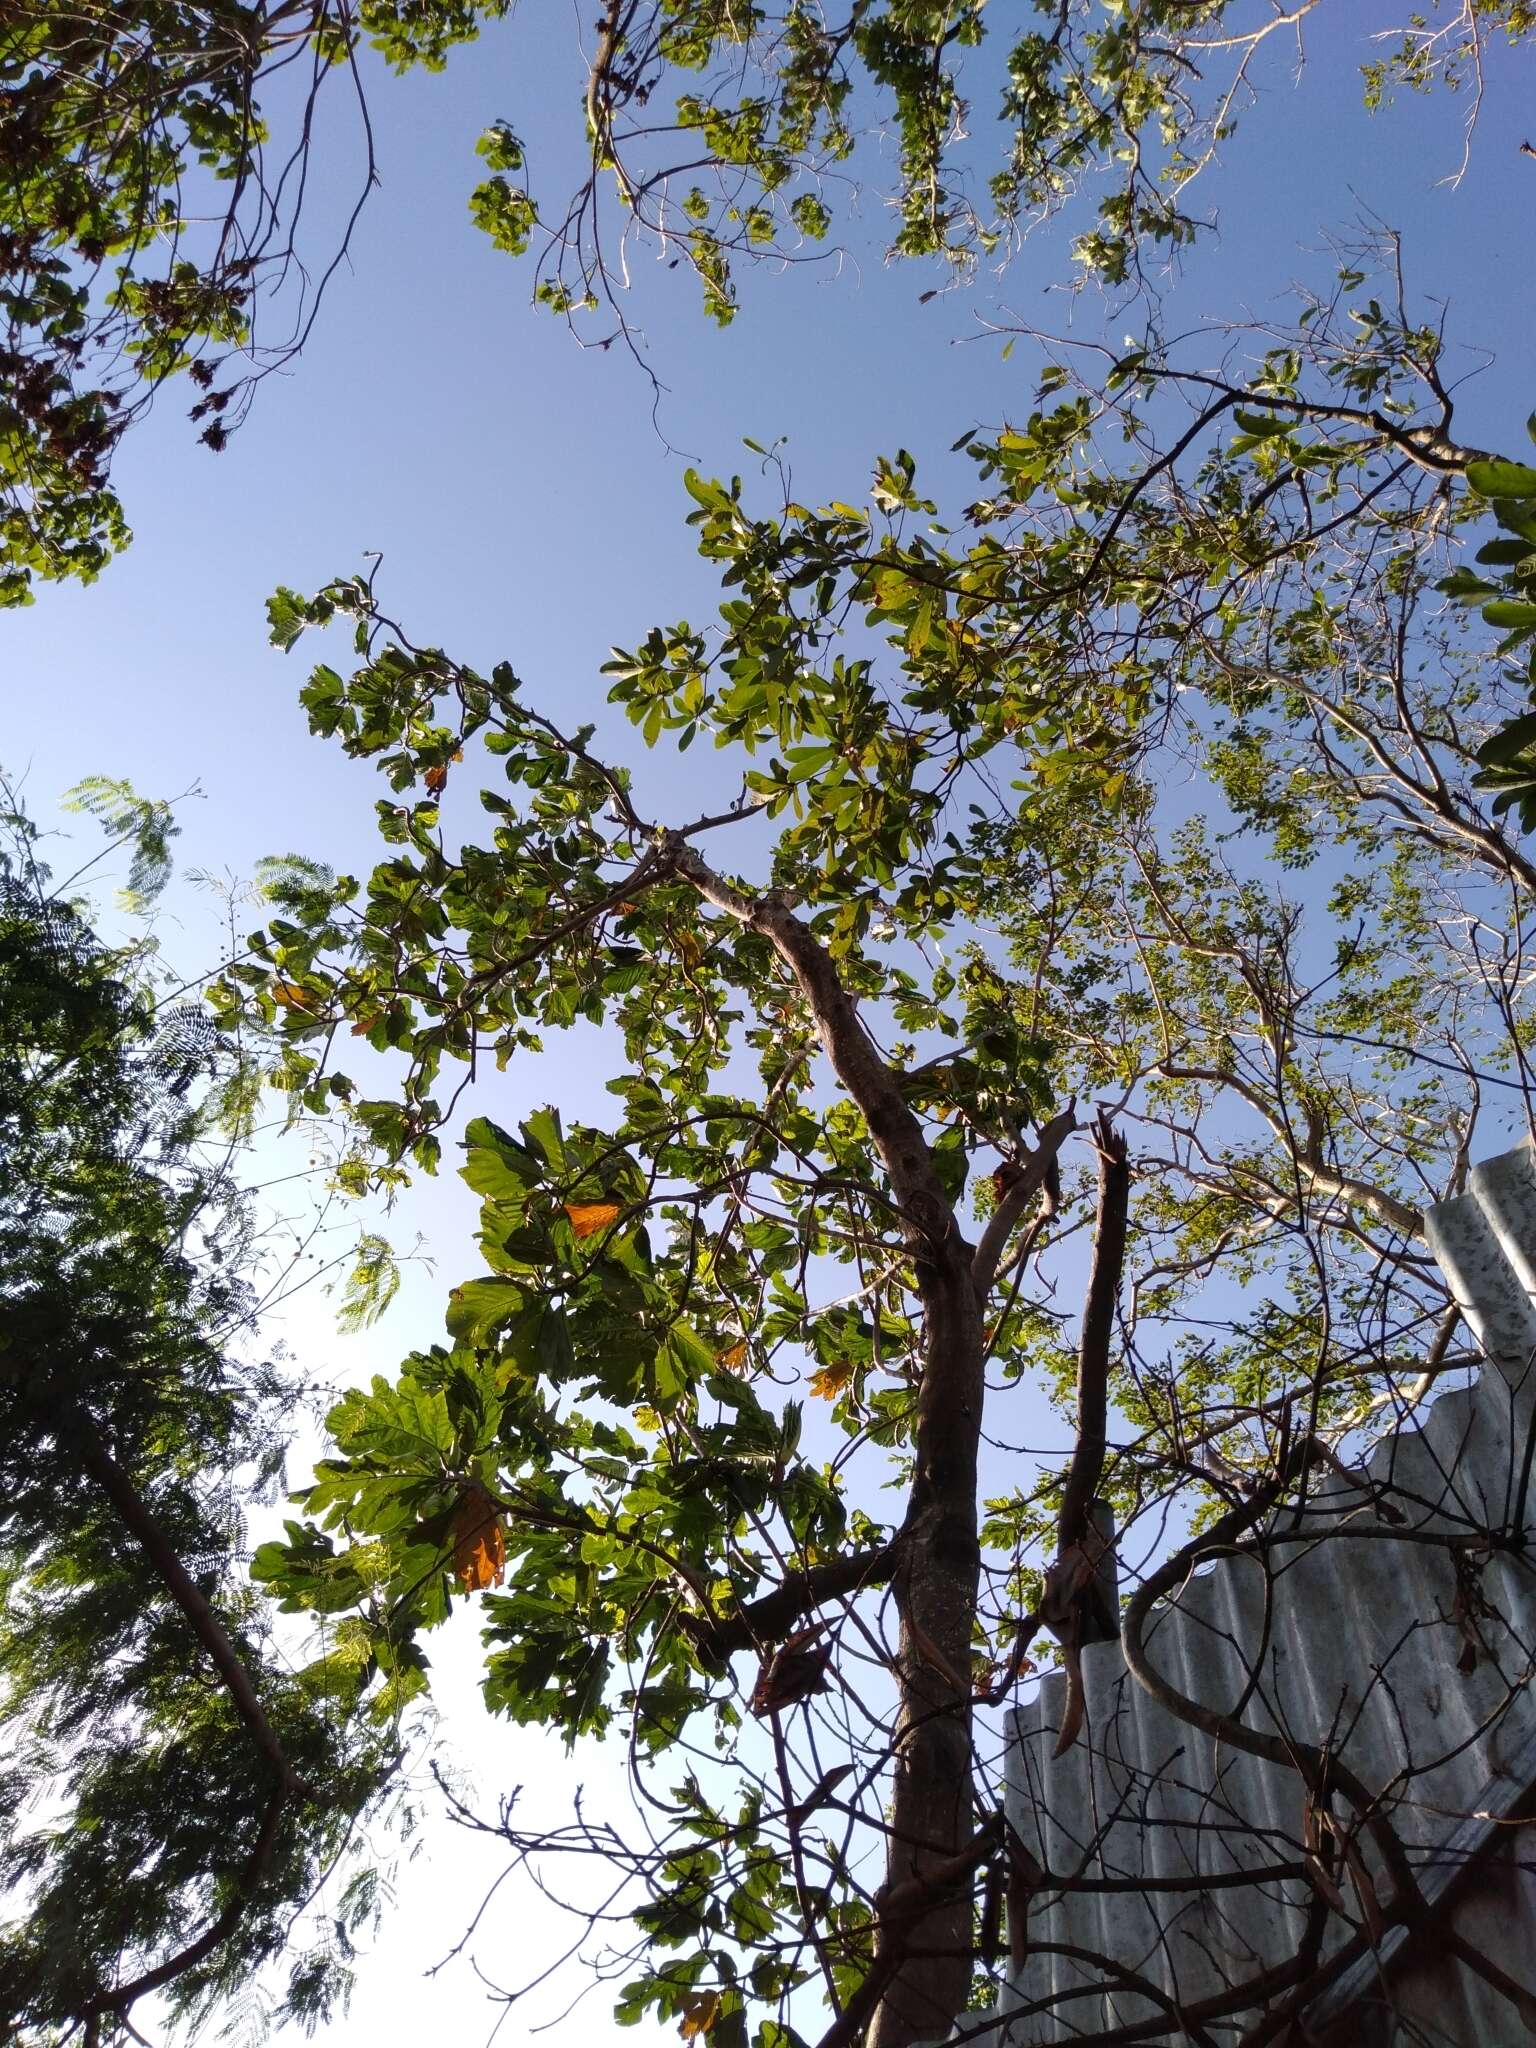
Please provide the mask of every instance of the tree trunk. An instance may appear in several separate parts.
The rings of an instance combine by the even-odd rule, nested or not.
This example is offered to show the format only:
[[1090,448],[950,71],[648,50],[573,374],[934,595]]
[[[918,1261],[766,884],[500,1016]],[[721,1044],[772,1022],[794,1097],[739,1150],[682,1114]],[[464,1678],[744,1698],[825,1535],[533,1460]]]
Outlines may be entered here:
[[865,1117],[898,1204],[925,1312],[924,1369],[915,1418],[913,1482],[893,1582],[900,1620],[897,1671],[898,1697],[887,1877],[877,1899],[879,1922],[871,1974],[828,2037],[848,2041],[869,2012],[866,2048],[906,2048],[943,2039],[966,2004],[972,1977],[974,1863],[966,1855],[974,1834],[971,1655],[980,1566],[977,1466],[984,1388],[983,1302],[1001,1254],[1009,1220],[1046,1170],[1073,1119],[1069,1109],[1043,1132],[1038,1169],[997,1219],[978,1275],[919,1122],[862,1021],[830,954],[776,893],[753,896],[717,873],[678,835],[661,839],[661,858],[716,906],[768,939],[797,979],[838,1079]]
[[970,1673],[980,1565],[977,1466],[984,1386],[983,1324],[965,1243],[954,1228],[935,1254],[927,1295],[926,1364],[917,1407],[913,1488],[895,1589],[901,1626],[897,1666],[899,1705],[890,1813],[891,1840],[876,1974],[892,1972],[867,2033],[868,2048],[904,2048],[944,2039],[968,1999],[973,1971],[973,1884],[969,1875],[914,1914],[900,1909],[903,1896],[920,1895],[935,1868],[962,1858],[974,1833]]

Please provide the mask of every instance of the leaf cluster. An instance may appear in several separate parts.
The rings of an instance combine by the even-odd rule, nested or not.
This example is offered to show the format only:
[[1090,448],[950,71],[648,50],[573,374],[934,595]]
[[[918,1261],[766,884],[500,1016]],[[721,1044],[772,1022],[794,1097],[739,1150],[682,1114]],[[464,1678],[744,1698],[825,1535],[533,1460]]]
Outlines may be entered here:
[[[8,2037],[47,2042],[78,2025],[114,2029],[146,1978],[164,1983],[183,2009],[227,1993],[285,1948],[293,1911],[346,1846],[355,1817],[380,1797],[396,1747],[390,1724],[358,1722],[362,1673],[333,1659],[296,1671],[242,1573],[244,1508],[278,1483],[294,1387],[277,1363],[251,1354],[253,1221],[198,1107],[211,1041],[205,1019],[157,1009],[139,957],[104,945],[76,906],[51,889],[26,819],[14,814],[0,865],[0,1709],[7,1736],[0,1782],[0,1880],[12,1909],[0,1931],[0,2005]],[[307,1794],[274,1806],[272,1766],[194,1629],[189,1603],[214,1623],[261,1703],[266,1725]],[[345,1958],[315,1956],[299,2003],[323,2011],[346,1987]],[[163,857],[165,819],[147,805],[140,878]],[[100,796],[114,817],[135,804],[120,785]],[[167,1575],[178,1559],[189,1580],[182,1593]]]

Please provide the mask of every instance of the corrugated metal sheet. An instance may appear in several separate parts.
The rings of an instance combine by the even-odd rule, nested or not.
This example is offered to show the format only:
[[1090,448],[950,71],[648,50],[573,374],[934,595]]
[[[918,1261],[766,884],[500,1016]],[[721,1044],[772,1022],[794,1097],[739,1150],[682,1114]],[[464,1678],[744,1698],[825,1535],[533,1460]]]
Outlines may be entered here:
[[[1318,1491],[1266,1571],[1255,1559],[1230,1556],[1190,1581],[1156,1612],[1147,1636],[1152,1661],[1183,1693],[1229,1714],[1241,1702],[1246,1725],[1333,1747],[1386,1806],[1431,1895],[1462,1894],[1447,1910],[1459,1931],[1509,1971],[1536,1984],[1536,1894],[1511,1850],[1517,1830],[1499,1824],[1536,1785],[1536,1566],[1529,1557],[1494,1556],[1481,1583],[1495,1618],[1481,1624],[1490,1654],[1470,1676],[1459,1672],[1454,1566],[1444,1545],[1412,1541],[1415,1532],[1506,1525],[1520,1497],[1536,1387],[1536,1160],[1527,1146],[1475,1169],[1467,1193],[1430,1213],[1429,1242],[1488,1357],[1474,1381],[1437,1399],[1422,1428],[1405,1428],[1375,1448],[1368,1474],[1407,1518],[1400,1529],[1375,1511],[1371,1493],[1336,1480]],[[1103,1890],[1037,1891],[1029,1924],[1030,1957],[1002,2007],[1008,2047],[1073,2040],[1114,2026],[1162,2022],[1148,2040],[1183,2040],[1177,2012],[1296,1954],[1312,1889],[1301,1879],[1232,1883],[1239,1874],[1301,1859],[1304,1791],[1298,1773],[1228,1749],[1164,1711],[1128,1674],[1118,1642],[1085,1650],[1086,1731],[1060,1760],[1050,1757],[1066,1698],[1064,1679],[1052,1675],[1014,1718],[1006,1803],[1012,1824],[1050,1876],[1094,1880]],[[1490,2048],[1530,2040],[1512,2004],[1461,1966],[1409,1953],[1399,1929],[1310,2009],[1306,2032],[1320,2043],[1435,2042]],[[1105,1988],[1104,1954],[1158,1991]],[[1324,1953],[1337,1948],[1348,1931],[1333,1913]],[[1243,2027],[1227,2019],[1214,2038],[1234,2040]]]

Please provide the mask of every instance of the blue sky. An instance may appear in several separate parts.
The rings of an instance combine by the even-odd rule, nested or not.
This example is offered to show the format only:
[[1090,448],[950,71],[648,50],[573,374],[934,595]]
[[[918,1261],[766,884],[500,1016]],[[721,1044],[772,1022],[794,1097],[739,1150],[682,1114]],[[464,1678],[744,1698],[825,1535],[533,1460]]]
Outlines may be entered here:
[[[940,500],[969,496],[970,466],[946,451],[965,428],[1029,411],[1041,358],[1023,341],[1006,363],[977,314],[1118,334],[1136,325],[1096,298],[1049,291],[1067,272],[1065,233],[1042,230],[1007,271],[921,304],[931,273],[883,264],[878,206],[852,225],[850,261],[743,279],[743,315],[723,334],[704,321],[685,273],[645,272],[634,295],[664,392],[656,431],[647,383],[619,352],[577,351],[561,324],[528,307],[529,270],[492,251],[467,218],[477,133],[504,114],[528,141],[535,190],[563,191],[557,166],[580,112],[574,16],[552,9],[494,30],[435,79],[373,80],[371,102],[383,177],[302,362],[261,389],[252,421],[217,458],[197,445],[178,391],[127,441],[116,473],[137,540],[94,588],[46,588],[30,610],[0,617],[1,757],[46,819],[53,797],[88,772],[122,775],[156,796],[202,788],[184,813],[183,861],[246,875],[261,856],[293,849],[353,869],[371,858],[374,776],[309,739],[296,699],[303,666],[266,648],[262,604],[278,582],[309,588],[381,551],[385,602],[413,633],[479,663],[507,657],[542,700],[599,716],[602,659],[656,622],[713,611],[714,579],[692,554],[681,469],[747,469],[741,438],[787,439],[800,498],[860,497],[877,452],[910,447]],[[1267,96],[1198,197],[1219,207],[1221,235],[1195,252],[1170,292],[1164,325],[1282,314],[1288,284],[1327,276],[1326,236],[1369,214],[1403,230],[1410,287],[1450,305],[1450,331],[1495,359],[1465,393],[1464,436],[1518,454],[1521,422],[1536,403],[1535,163],[1516,148],[1536,127],[1532,59],[1494,65],[1469,173],[1453,192],[1461,109],[1441,99],[1407,102],[1372,120],[1360,110],[1358,69],[1372,30],[1398,18],[1377,0],[1345,0],[1319,9],[1299,90],[1276,62]],[[437,1824],[400,1877],[400,1898],[334,2044],[486,2036],[497,2013],[465,1966],[422,1977],[462,1930],[478,1857]],[[398,1311],[365,1338],[336,1339],[320,1302],[295,1304],[282,1332],[317,1373],[340,1379],[389,1368],[404,1349],[437,1337],[445,1288],[472,1270],[470,1200],[450,1177],[409,1201],[395,1234],[424,1231],[437,1271],[413,1273]],[[613,1767],[596,1759],[568,1767],[550,1739],[485,1724],[473,1701],[473,1628],[456,1626],[437,1653],[450,1741],[485,1795],[519,1781],[563,1794],[577,1776],[611,1797]],[[594,1108],[592,1065],[573,1038],[480,1107],[507,1118],[543,1100]],[[552,1950],[554,1924],[516,1893],[494,1907],[478,1952],[509,1979]],[[544,2036],[561,2003],[515,2008],[501,2042],[645,2040],[610,2028],[601,1991]],[[167,952],[188,969],[205,963],[213,932],[209,901],[180,888],[162,925]],[[356,173],[346,120],[322,137],[321,207]]]

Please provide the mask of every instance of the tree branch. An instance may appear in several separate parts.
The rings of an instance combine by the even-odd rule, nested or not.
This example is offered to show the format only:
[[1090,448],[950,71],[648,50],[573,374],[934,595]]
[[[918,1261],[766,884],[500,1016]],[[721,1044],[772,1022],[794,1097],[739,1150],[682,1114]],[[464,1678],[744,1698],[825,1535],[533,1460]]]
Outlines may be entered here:
[[741,1607],[736,1614],[718,1618],[685,1616],[680,1619],[697,1646],[722,1656],[760,1648],[784,1639],[804,1617],[826,1602],[890,1580],[900,1557],[900,1533],[882,1549],[845,1554],[788,1575],[774,1590]]
[[1077,1394],[1077,1434],[1058,1517],[1058,1544],[1062,1551],[1085,1540],[1091,1530],[1091,1512],[1105,1463],[1110,1345],[1127,1244],[1128,1202],[1131,1178],[1125,1138],[1113,1130],[1106,1114],[1098,1118],[1099,1195],[1092,1263],[1081,1332]]
[[986,1226],[972,1261],[972,1282],[979,1301],[984,1301],[992,1286],[1009,1237],[1031,1199],[1044,1187],[1064,1141],[1076,1127],[1074,1102],[1051,1118],[1042,1128],[1038,1145],[1030,1154],[1012,1185],[1008,1188]]
[[191,1626],[210,1659],[236,1711],[259,1748],[277,1770],[280,1791],[316,1800],[319,1794],[296,1773],[261,1704],[252,1679],[211,1604],[191,1578],[176,1551],[151,1514],[136,1487],[107,1450],[95,1425],[77,1406],[69,1413],[67,1426],[86,1471],[95,1479]]
[[951,1206],[938,1179],[921,1125],[903,1097],[894,1075],[858,1017],[856,1003],[848,993],[824,947],[774,891],[756,897],[724,879],[675,834],[663,834],[663,858],[707,900],[746,927],[766,937],[793,974],[810,1007],[819,1038],[839,1079],[865,1118],[909,1230],[934,1245],[957,1232]]
[[190,1625],[210,1659],[236,1711],[278,1776],[265,1804],[255,1843],[232,1896],[209,1926],[187,1946],[127,1984],[97,1995],[84,2010],[87,2015],[105,2012],[125,2013],[136,2000],[169,1984],[212,1954],[242,1920],[270,1863],[282,1814],[293,1796],[314,1800],[320,1796],[294,1769],[261,1704],[249,1672],[208,1600],[193,1580],[128,1475],[107,1450],[98,1430],[85,1412],[76,1405],[67,1412],[68,1435],[86,1471],[96,1481]]
[[1297,1171],[1323,1193],[1334,1195],[1372,1218],[1377,1223],[1405,1237],[1424,1239],[1423,1212],[1382,1190],[1329,1166],[1318,1151],[1297,1143],[1295,1134],[1255,1088],[1227,1070],[1159,1061],[1157,1070],[1169,1079],[1198,1081],[1229,1088],[1255,1109],[1291,1153]]
[[255,1844],[242,1873],[235,1893],[212,1923],[186,1947],[127,1984],[95,1998],[85,2010],[89,2014],[108,2012],[124,2015],[136,2000],[164,1987],[206,1959],[232,1933],[251,1904],[252,1898],[270,1863],[280,1819],[289,1797],[288,1787],[280,1784],[272,1793],[265,1808]]

